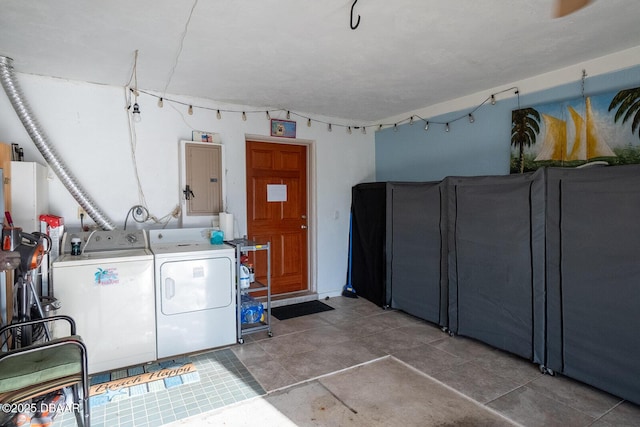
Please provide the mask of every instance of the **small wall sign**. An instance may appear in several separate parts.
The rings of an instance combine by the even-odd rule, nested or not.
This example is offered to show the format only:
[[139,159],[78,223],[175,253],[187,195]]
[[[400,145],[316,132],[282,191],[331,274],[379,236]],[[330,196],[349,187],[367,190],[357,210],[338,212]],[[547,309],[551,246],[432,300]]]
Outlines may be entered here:
[[277,184],[267,184],[267,202],[287,202],[287,185]]
[[287,120],[271,119],[271,136],[291,138],[296,138],[296,122],[294,121]]

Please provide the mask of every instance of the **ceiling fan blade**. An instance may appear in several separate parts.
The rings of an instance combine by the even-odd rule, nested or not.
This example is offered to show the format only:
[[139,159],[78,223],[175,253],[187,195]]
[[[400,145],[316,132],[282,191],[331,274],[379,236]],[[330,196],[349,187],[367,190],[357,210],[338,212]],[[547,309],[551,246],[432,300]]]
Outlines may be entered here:
[[591,0],[556,0],[555,8],[553,17],[560,17],[565,16],[574,12],[589,4]]

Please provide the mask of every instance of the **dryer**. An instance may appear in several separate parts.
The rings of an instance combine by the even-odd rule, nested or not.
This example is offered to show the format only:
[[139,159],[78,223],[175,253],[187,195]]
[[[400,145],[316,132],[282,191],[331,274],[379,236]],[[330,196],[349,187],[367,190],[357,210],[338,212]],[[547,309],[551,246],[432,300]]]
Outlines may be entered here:
[[236,340],[235,250],[226,244],[214,245],[210,243],[211,228],[184,228],[180,229],[149,230],[150,248],[154,255],[155,275],[157,357],[164,358],[234,344]]

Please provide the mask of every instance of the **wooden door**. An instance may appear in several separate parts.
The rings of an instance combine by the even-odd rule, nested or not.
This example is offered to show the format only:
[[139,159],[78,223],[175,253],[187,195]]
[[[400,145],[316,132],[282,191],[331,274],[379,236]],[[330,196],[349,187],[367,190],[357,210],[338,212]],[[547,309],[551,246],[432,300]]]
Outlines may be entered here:
[[[272,294],[281,294],[308,290],[307,231],[307,147],[303,145],[283,144],[247,141],[246,148],[247,200],[248,238],[259,243],[269,241],[271,245],[272,287]],[[266,275],[266,251],[259,251],[251,255],[255,257],[256,279],[263,280]]]

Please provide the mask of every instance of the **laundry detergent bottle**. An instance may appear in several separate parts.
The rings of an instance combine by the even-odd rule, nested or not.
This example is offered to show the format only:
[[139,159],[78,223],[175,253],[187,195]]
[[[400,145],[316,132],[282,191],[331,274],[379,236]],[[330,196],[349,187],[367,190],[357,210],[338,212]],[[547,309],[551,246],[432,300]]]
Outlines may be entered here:
[[239,285],[241,290],[250,288],[250,271],[248,267],[244,264],[241,264],[240,268],[240,272]]

